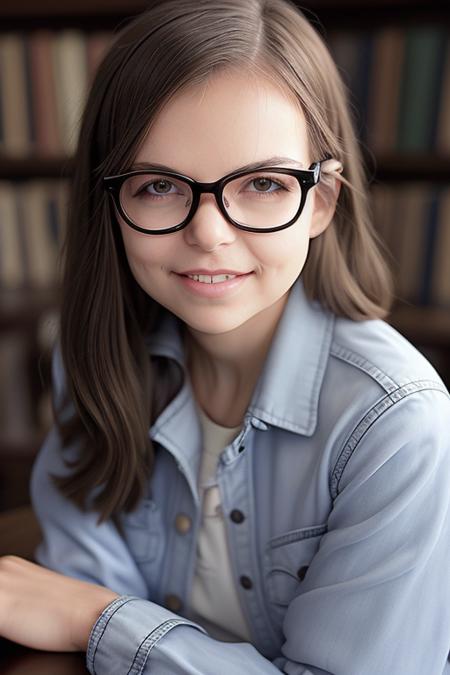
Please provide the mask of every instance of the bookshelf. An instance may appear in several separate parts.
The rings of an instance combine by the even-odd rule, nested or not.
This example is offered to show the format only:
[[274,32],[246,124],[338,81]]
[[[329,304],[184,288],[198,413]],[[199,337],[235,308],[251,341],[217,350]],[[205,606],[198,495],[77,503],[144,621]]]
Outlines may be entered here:
[[[382,31],[392,31],[393,36],[425,26],[440,30],[440,81],[443,87],[450,75],[450,5],[447,0],[366,0],[363,12],[359,0],[298,0],[297,4],[329,45],[352,94],[352,104],[373,194],[385,189],[391,192],[381,213],[386,214],[398,194],[409,186],[429,187],[442,192],[450,190],[450,132],[441,134],[444,144],[433,141],[405,151],[393,144],[377,145],[369,134],[374,95],[362,90],[358,78],[371,82],[376,76],[383,85],[383,72],[377,73],[376,57],[367,58]],[[51,283],[36,284],[28,282],[15,288],[0,287],[0,354],[2,339],[23,343],[24,354],[21,363],[26,370],[24,381],[28,389],[28,417],[21,434],[4,434],[0,424],[0,509],[20,506],[28,501],[28,481],[31,464],[49,425],[49,391],[50,371],[49,348],[41,339],[42,325],[58,308],[59,286],[56,279]],[[24,40],[39,31],[64,36],[76,46],[72,49],[81,49],[80,36],[84,35],[94,56],[85,80],[87,86],[100,56],[99,36],[104,39],[149,4],[143,0],[69,0],[65,3],[55,0],[4,0],[0,5],[1,35],[20,35]],[[433,302],[432,288],[426,288],[419,299],[400,292],[388,321],[428,356],[450,386],[450,302]],[[0,185],[10,184],[11,189],[22,189],[36,181],[49,186],[70,179],[72,168],[70,144],[47,153],[42,146],[21,147],[20,152],[7,152],[0,132]],[[366,71],[355,72],[350,65],[363,59],[355,59],[350,47],[364,54]],[[397,238],[392,247],[393,265],[398,262],[396,249],[402,242]],[[433,99],[437,110],[443,104],[443,93],[439,103]],[[440,120],[434,119],[435,134]],[[42,406],[46,414],[35,413]],[[408,290],[405,281],[401,291]],[[450,214],[446,224],[450,229]]]

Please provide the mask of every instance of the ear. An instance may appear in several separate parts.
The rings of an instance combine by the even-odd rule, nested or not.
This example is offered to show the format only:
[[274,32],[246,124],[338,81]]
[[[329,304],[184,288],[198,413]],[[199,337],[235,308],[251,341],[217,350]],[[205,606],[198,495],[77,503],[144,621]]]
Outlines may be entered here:
[[328,175],[326,181],[320,182],[314,190],[314,204],[310,227],[310,238],[315,238],[325,231],[330,224],[333,218],[342,183],[338,178]]

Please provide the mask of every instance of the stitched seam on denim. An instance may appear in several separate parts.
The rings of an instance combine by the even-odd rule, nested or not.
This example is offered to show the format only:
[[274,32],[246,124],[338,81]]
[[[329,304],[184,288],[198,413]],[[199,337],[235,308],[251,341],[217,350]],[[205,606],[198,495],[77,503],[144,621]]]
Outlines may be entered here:
[[[130,601],[138,598],[131,596],[121,596],[112,602],[109,606],[100,616],[96,622],[90,634],[88,642],[89,646],[86,656],[86,662],[88,666],[91,665],[93,671],[93,675],[96,675],[96,671],[94,666],[96,654],[98,649],[99,643],[112,616],[123,606]],[[93,646],[95,642],[95,647]]]
[[269,549],[274,549],[287,544],[321,535],[323,535],[327,530],[327,524],[310,528],[298,532],[294,532],[279,536],[270,541],[268,545]]
[[363,437],[376,420],[396,403],[408,396],[421,391],[434,390],[441,392],[448,397],[449,394],[446,388],[438,382],[425,380],[409,383],[389,394],[375,404],[355,427],[339,456],[330,477],[330,495],[333,500],[339,495],[339,483],[343,473],[347,464]]
[[398,388],[398,384],[388,375],[377,366],[358,353],[343,347],[336,343],[333,343],[331,347],[330,354],[343,361],[353,365],[375,379],[387,392],[391,392]]
[[151,650],[164,635],[177,625],[188,625],[194,627],[190,622],[180,619],[169,619],[158,626],[144,638],[139,646],[133,661],[127,674],[128,675],[141,675],[148,659]]

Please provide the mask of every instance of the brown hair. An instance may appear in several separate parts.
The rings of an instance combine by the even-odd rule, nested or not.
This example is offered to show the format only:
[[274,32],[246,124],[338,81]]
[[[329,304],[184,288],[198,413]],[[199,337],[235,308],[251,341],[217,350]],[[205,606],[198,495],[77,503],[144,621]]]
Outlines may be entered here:
[[[150,359],[143,338],[156,327],[162,308],[138,286],[129,269],[120,232],[103,189],[101,178],[128,169],[151,123],[164,104],[184,87],[205,82],[218,70],[238,68],[272,78],[299,102],[306,118],[311,154],[319,160],[328,155],[343,162],[342,184],[331,227],[311,241],[308,258],[302,273],[307,295],[336,314],[356,320],[385,317],[391,303],[391,282],[372,227],[362,160],[355,135],[344,84],[322,38],[290,0],[160,0],[121,30],[96,74],[82,120],[69,207],[68,229],[63,251],[63,275],[60,332],[60,347],[67,385],[66,402],[72,402],[72,416],[63,415],[63,404],[54,400],[54,412],[64,448],[77,441],[80,451],[69,476],[54,478],[62,492],[83,508],[95,488],[92,507],[100,513],[99,521],[135,507],[145,491],[152,469],[155,450],[149,437],[149,427],[182,384],[168,376],[169,359]],[[321,188],[327,190],[326,174]]]

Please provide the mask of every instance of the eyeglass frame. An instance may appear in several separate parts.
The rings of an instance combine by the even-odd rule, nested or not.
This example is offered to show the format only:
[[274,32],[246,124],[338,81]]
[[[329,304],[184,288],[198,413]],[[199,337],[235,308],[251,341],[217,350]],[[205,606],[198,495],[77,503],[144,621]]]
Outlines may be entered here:
[[[206,183],[197,181],[188,176],[170,171],[161,171],[150,166],[144,169],[131,170],[120,174],[103,177],[103,186],[112,198],[115,207],[126,223],[135,230],[145,234],[152,234],[156,235],[169,234],[184,229],[193,218],[199,205],[201,195],[205,193],[213,193],[220,212],[230,224],[241,230],[258,233],[268,233],[282,230],[290,226],[298,219],[302,212],[306,202],[307,195],[310,189],[319,183],[320,179],[322,162],[326,161],[327,158],[311,164],[308,170],[300,169],[273,167],[263,167],[251,170],[237,171],[228,174],[216,181]],[[301,198],[299,207],[294,217],[284,225],[267,228],[256,228],[244,225],[235,220],[229,215],[223,202],[223,190],[228,183],[237,178],[259,172],[257,171],[291,175],[298,179],[301,190]],[[132,176],[149,174],[154,172],[159,176],[164,176],[175,178],[188,184],[192,191],[192,204],[186,217],[180,224],[165,229],[151,230],[140,227],[129,217],[122,206],[120,198],[120,191],[124,182]]]

